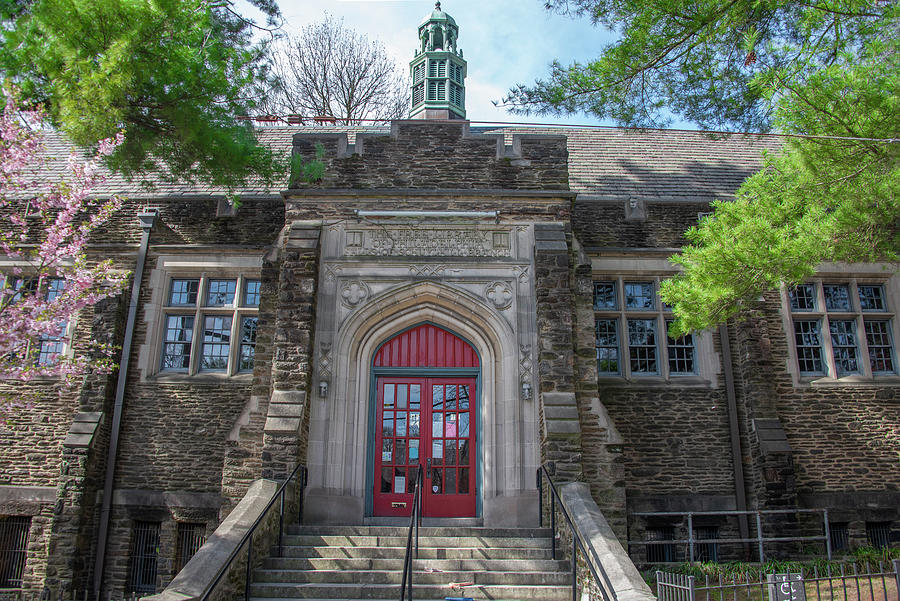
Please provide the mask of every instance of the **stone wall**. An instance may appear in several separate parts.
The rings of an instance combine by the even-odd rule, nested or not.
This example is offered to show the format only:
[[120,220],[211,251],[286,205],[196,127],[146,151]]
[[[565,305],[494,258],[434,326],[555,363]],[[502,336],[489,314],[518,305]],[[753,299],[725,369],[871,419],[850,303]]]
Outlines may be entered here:
[[[511,146],[505,145],[503,135],[471,134],[467,122],[393,121],[390,135],[356,134],[355,145],[348,145],[347,134],[297,134],[294,138],[294,154],[308,161],[314,158],[316,143],[325,147],[325,172],[323,180],[314,186],[325,188],[388,188],[568,190],[567,149],[565,136],[534,135],[513,137]],[[293,189],[309,185],[296,179],[292,183]]]

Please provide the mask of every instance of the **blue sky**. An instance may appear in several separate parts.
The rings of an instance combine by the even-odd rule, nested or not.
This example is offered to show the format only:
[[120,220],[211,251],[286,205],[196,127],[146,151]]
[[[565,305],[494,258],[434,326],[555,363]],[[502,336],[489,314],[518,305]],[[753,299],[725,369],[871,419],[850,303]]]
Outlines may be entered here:
[[[491,101],[501,99],[509,88],[518,83],[530,83],[548,73],[548,65],[555,57],[565,63],[575,60],[584,61],[594,57],[611,38],[609,33],[592,26],[587,18],[576,19],[547,12],[541,0],[442,0],[442,9],[455,19],[460,28],[458,43],[468,63],[466,107],[468,118],[473,121],[519,121],[582,124],[599,124],[598,120],[582,115],[567,117],[516,116],[492,105]],[[390,54],[406,69],[417,44],[417,27],[434,8],[434,0],[280,0],[279,4],[287,21],[287,28],[295,31],[304,25],[321,19],[326,12],[343,19],[346,25],[382,43]]]

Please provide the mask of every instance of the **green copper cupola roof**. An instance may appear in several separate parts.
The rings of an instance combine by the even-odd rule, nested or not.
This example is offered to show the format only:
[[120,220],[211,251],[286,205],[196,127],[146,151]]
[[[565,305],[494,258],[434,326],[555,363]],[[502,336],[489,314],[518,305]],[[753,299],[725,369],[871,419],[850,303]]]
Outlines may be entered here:
[[466,62],[457,45],[457,41],[459,28],[453,18],[441,9],[441,2],[436,2],[434,10],[427,16],[418,29],[419,45],[410,64],[410,70],[412,85],[412,102],[409,117],[424,119],[465,119],[465,97],[464,82],[466,74]]

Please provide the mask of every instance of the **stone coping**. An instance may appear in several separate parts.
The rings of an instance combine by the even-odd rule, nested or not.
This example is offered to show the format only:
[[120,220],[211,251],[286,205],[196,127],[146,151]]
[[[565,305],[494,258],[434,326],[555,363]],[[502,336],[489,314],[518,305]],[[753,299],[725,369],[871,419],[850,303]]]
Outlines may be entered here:
[[[162,593],[142,598],[153,601],[187,601],[200,599],[253,524],[262,514],[279,489],[279,483],[271,480],[260,479],[253,482],[245,495],[234,509],[170,583]],[[267,544],[255,540],[255,545],[262,544],[262,548],[268,548]],[[227,574],[219,585],[227,585]],[[233,568],[239,565],[237,561],[232,564]]]
[[572,518],[575,526],[587,547],[587,560],[592,563],[597,573],[602,575],[601,566],[606,573],[615,592],[617,601],[655,601],[655,597],[621,544],[599,508],[591,496],[589,486],[582,482],[574,482],[560,486],[560,496],[562,503]]

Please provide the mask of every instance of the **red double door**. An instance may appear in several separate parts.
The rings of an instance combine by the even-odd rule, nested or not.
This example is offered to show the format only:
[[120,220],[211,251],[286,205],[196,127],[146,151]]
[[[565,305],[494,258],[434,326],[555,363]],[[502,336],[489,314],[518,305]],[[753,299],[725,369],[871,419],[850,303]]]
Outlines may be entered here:
[[476,515],[476,379],[471,377],[378,377],[377,382],[377,397],[374,511],[377,516],[409,516],[412,509],[416,467],[420,465],[426,468],[423,481],[423,515],[427,517],[471,517]]

